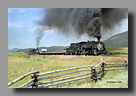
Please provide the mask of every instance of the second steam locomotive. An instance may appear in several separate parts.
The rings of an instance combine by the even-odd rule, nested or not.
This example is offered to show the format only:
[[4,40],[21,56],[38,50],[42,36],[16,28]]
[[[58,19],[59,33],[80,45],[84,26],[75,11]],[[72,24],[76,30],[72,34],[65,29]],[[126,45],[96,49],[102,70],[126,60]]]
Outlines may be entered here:
[[102,41],[101,43],[98,39],[97,43],[96,41],[79,42],[80,43],[71,43],[71,46],[70,44],[69,48],[66,49],[66,55],[106,55],[107,52],[106,51],[105,45]]

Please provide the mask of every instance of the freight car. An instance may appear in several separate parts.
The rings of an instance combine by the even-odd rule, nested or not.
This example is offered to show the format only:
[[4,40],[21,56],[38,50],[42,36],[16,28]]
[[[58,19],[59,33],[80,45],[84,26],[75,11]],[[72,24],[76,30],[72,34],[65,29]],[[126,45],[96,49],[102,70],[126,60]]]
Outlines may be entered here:
[[69,48],[66,49],[66,55],[101,55],[99,54],[103,55],[106,55],[107,52],[106,51],[105,44],[103,42],[97,41],[98,42],[94,41],[88,41],[86,42],[72,43],[71,44],[69,47]]

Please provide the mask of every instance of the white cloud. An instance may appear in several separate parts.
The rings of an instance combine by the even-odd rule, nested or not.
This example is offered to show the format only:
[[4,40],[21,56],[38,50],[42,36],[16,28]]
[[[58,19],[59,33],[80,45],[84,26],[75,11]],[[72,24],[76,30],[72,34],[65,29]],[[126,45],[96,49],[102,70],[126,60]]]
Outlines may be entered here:
[[32,19],[38,21],[42,19],[39,17],[32,17]]
[[[33,33],[36,29],[41,27],[42,26],[35,25],[30,22],[24,22],[22,21],[18,22],[14,21],[15,22],[11,21],[13,22],[9,21],[8,22],[8,28],[13,28],[21,30],[24,30],[26,32],[32,32]],[[51,32],[53,30],[46,30],[46,32]]]
[[12,21],[8,21],[8,28],[12,28],[21,29],[31,32],[33,32],[34,29],[38,27],[36,26],[35,26],[29,23],[30,22],[26,22],[20,21],[21,22],[14,21],[10,22]]
[[10,22],[9,20],[8,24],[8,28],[18,28],[25,27],[25,26],[24,22]]
[[20,8],[8,8],[8,13],[19,13],[26,12],[24,9]]

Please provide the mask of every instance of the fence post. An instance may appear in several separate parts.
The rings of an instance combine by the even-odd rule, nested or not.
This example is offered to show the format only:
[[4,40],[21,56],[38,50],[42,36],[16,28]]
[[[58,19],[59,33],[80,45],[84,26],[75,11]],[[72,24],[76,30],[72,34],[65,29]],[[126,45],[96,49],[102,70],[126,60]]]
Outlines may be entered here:
[[102,71],[104,74],[104,63],[103,61],[101,65]]
[[[97,82],[97,78],[96,73],[95,66],[93,66],[91,68],[91,79],[94,83]],[[92,61],[91,60],[91,65],[92,65]]]
[[[34,85],[36,84],[38,80],[37,79],[38,75],[37,77],[36,73],[32,74],[31,75],[31,79],[35,78],[34,79],[33,83],[34,82],[34,84],[32,86],[32,88],[37,88],[38,86],[39,85]],[[32,68],[32,71],[34,71],[34,68]]]
[[101,66],[101,70],[104,74],[104,62],[102,61],[102,57],[101,60],[101,64],[102,62]]
[[[91,65],[93,65],[92,62],[93,61],[90,61]],[[91,69],[93,68],[92,66]]]
[[97,82],[97,79],[95,67],[94,66],[91,70],[91,79],[94,83]]
[[[94,74],[92,72],[93,66],[90,67],[91,71],[91,81],[93,78],[92,74]],[[90,61],[90,62],[92,66],[92,61]]]

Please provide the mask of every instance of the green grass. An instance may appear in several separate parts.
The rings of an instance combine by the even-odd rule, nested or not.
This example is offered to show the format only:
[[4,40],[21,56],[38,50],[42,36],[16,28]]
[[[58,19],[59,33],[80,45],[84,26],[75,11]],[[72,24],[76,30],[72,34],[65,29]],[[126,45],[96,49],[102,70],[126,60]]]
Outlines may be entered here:
[[[106,48],[109,54],[110,53],[112,53],[107,55],[109,56],[127,56],[128,54],[128,48],[124,47],[126,48]],[[125,53],[125,54],[124,55],[124,53]]]
[[[93,65],[98,65],[96,64],[100,63],[101,58],[102,58],[104,62],[109,63],[116,63],[116,62],[120,63],[124,63],[124,59],[126,58],[128,59],[127,54],[125,57],[123,56],[116,57],[115,55],[105,56],[87,56],[79,55],[81,56],[55,55],[51,55],[45,56],[45,58],[44,60],[42,55],[28,55],[24,53],[19,53],[15,52],[17,53],[8,53],[8,82],[10,82],[15,79],[29,72],[31,72],[31,69],[34,68],[34,70],[39,70],[40,72],[41,73],[49,71],[57,70],[62,69],[74,67],[90,65],[90,61],[93,61]],[[128,74],[126,70],[119,71],[115,70],[117,71],[110,71],[106,73],[105,74],[101,80],[98,80],[98,82],[94,84],[95,83],[87,82],[79,84],[74,84],[77,82],[72,82],[70,86],[65,86],[63,87],[70,88],[127,88],[128,86]],[[29,75],[28,77],[14,84],[10,87],[8,88],[17,87],[18,87],[23,84],[30,80],[31,78]],[[106,49],[113,53],[119,51],[120,53],[123,52],[127,52],[127,48],[121,48],[119,49],[114,48],[110,49]],[[63,76],[55,78],[55,79],[64,78],[68,76],[77,75],[77,73],[75,73],[75,74]],[[111,80],[112,81],[122,81],[122,83],[108,83],[106,82]],[[54,75],[60,74],[66,72],[59,72],[61,73],[57,73],[51,74]],[[81,81],[79,82],[88,80],[89,79],[85,79],[83,80],[78,80]],[[68,72],[74,71],[76,70],[72,70],[70,71],[65,71]],[[57,86],[53,86],[50,88],[55,87]],[[47,75],[47,76],[51,76],[52,75]],[[49,79],[47,80],[51,80],[53,79]]]
[[20,52],[15,52],[17,53],[8,53],[8,56],[13,57],[15,57],[22,58],[20,57],[25,58],[30,58],[30,56],[24,53]]
[[111,71],[105,72],[104,77],[103,75],[102,79],[99,80],[95,83],[89,81],[89,82],[82,83],[77,85],[78,84],[74,85],[74,84],[70,86],[67,86],[67,88],[128,88],[128,71],[124,70],[118,70],[120,71],[115,70],[117,71]]

